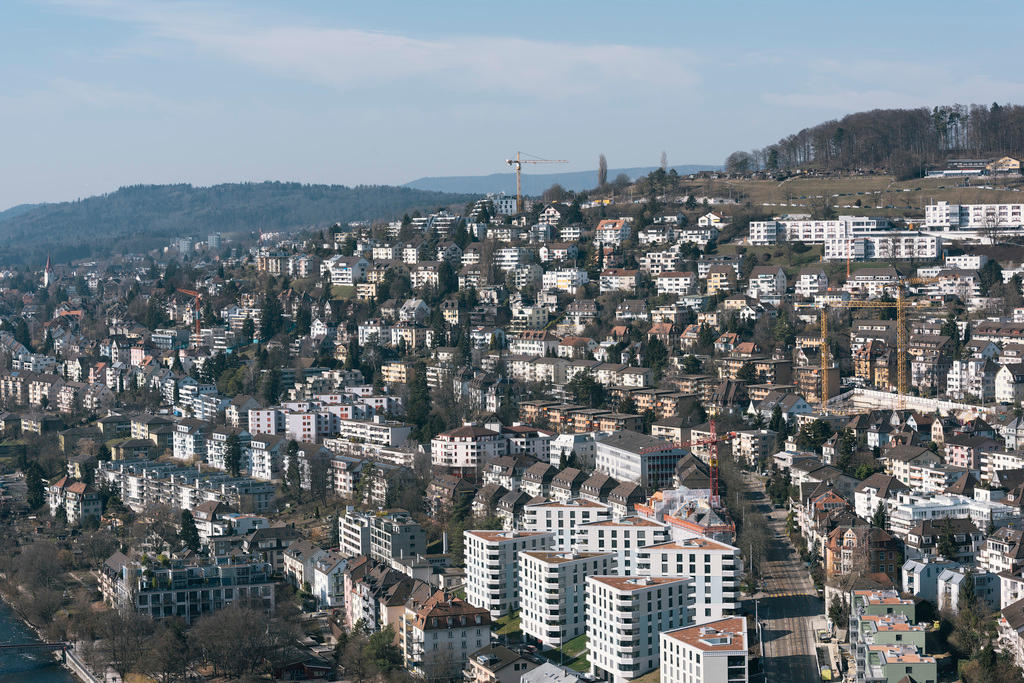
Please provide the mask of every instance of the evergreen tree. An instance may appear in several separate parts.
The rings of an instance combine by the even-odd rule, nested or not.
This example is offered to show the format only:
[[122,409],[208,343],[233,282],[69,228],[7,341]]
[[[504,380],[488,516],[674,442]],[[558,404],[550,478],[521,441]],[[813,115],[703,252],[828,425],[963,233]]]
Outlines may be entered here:
[[627,395],[620,402],[618,406],[618,412],[626,414],[636,414],[638,410],[636,403],[631,396]]
[[242,450],[240,440],[236,434],[232,433],[227,438],[225,447],[226,455],[225,453],[226,466],[231,475],[235,477],[239,476],[241,469]]
[[181,512],[181,522],[179,534],[179,538],[186,547],[194,551],[198,551],[200,547],[200,539],[193,515],[190,510],[186,509]]
[[757,383],[758,377],[756,370],[751,362],[748,361],[743,363],[743,364],[737,372],[736,379],[748,384]]
[[872,517],[871,522],[873,526],[883,529],[886,529],[887,523],[887,513],[885,507],[884,502],[880,501]]
[[34,510],[39,508],[45,503],[45,488],[39,467],[36,463],[31,463],[26,470],[27,502],[30,509]]
[[301,305],[296,312],[295,319],[296,332],[299,336],[309,334],[311,326],[312,318],[310,307],[306,305]]
[[431,399],[426,380],[426,368],[424,362],[418,362],[412,367],[413,377],[410,385],[409,402],[406,413],[407,420],[415,426],[413,433],[416,439],[423,443],[426,430],[431,411]]
[[255,333],[255,325],[252,318],[247,317],[243,322],[241,329],[242,344],[247,345],[252,344]]
[[768,424],[768,429],[782,435],[785,428],[785,423],[782,415],[782,411],[780,405],[775,405],[772,411],[772,414]]
[[263,380],[262,391],[263,397],[265,402],[268,406],[276,404],[278,400],[280,392],[280,371],[275,368],[265,372]]
[[295,440],[291,440],[288,445],[286,451],[286,469],[285,484],[296,494],[301,490],[301,476],[298,456],[299,450],[299,445]]

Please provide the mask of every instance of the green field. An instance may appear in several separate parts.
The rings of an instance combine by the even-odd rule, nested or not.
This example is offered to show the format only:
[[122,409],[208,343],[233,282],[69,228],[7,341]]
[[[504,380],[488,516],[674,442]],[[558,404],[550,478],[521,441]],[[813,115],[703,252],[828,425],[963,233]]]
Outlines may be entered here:
[[[704,188],[715,196],[731,196],[751,203],[773,213],[807,213],[827,194],[838,212],[847,214],[864,213],[871,215],[902,215],[908,212],[916,214],[923,213],[923,207],[934,200],[947,200],[953,203],[1000,203],[1024,201],[1024,179],[1007,180],[971,179],[972,185],[962,187],[963,178],[924,178],[899,181],[888,175],[858,176],[793,178],[783,181],[766,180],[726,179],[709,181]],[[988,186],[1007,189],[984,189],[978,185]]]

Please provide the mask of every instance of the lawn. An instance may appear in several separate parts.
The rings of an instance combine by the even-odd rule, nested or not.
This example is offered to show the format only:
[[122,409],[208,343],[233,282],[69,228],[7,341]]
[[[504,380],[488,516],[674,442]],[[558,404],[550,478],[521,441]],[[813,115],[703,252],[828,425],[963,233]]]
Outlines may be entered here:
[[590,667],[587,655],[587,638],[584,633],[564,643],[561,647],[544,651],[542,654],[553,663],[566,666],[573,670],[581,672],[588,672]]
[[660,669],[656,669],[638,678],[633,679],[632,683],[660,683]]
[[332,288],[332,298],[338,300],[347,300],[352,298],[355,294],[356,288],[352,285],[334,285]]
[[498,635],[511,635],[521,633],[520,624],[520,616],[518,610],[508,615],[501,617],[495,621],[496,628],[494,632]]

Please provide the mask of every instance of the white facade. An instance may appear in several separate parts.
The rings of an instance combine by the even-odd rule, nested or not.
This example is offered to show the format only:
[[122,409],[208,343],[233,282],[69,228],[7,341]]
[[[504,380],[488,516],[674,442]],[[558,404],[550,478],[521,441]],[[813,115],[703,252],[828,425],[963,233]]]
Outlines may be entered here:
[[521,551],[551,550],[554,545],[554,534],[541,532],[519,531],[466,530],[464,534],[466,565],[466,591],[467,601],[474,606],[487,609],[495,619],[519,608],[518,558]]
[[689,606],[692,589],[690,578],[666,578],[599,576],[591,576],[586,579],[587,632],[591,673],[612,683],[625,683],[658,667],[660,658],[660,633],[692,624]]
[[607,504],[581,499],[576,499],[566,502],[557,502],[539,503],[525,506],[523,510],[523,526],[524,530],[551,533],[554,537],[555,549],[566,551],[571,549],[575,531],[583,524],[611,519],[611,508]]
[[660,683],[743,683],[748,680],[748,644],[746,619],[742,618],[729,618],[698,626],[686,627],[661,634]]
[[587,576],[612,574],[615,570],[615,556],[611,553],[528,551],[519,554],[520,610],[520,627],[524,635],[540,642],[546,647],[558,647],[585,631],[585,580]]
[[573,545],[580,552],[610,552],[615,554],[618,573],[624,575],[632,575],[636,573],[636,560],[638,552],[644,548],[665,543],[669,540],[669,530],[667,525],[640,517],[633,516],[620,519],[616,521],[608,520],[598,521],[580,525],[575,529]]
[[739,605],[739,584],[742,572],[742,562],[738,548],[704,537],[695,537],[644,548],[638,552],[637,573],[657,577],[672,577],[687,576],[693,580],[693,620],[698,624],[727,617],[733,614]]
[[946,230],[982,230],[996,228],[1018,228],[1024,225],[1024,204],[951,204],[947,201],[940,201],[925,207],[925,227]]
[[431,442],[431,454],[432,464],[437,467],[457,469],[474,469],[480,466],[484,460],[508,454],[508,441],[504,436],[487,428],[467,425],[435,436]]
[[582,269],[560,269],[545,272],[542,277],[542,285],[544,289],[554,289],[572,293],[578,288],[588,283],[589,279],[586,271]]

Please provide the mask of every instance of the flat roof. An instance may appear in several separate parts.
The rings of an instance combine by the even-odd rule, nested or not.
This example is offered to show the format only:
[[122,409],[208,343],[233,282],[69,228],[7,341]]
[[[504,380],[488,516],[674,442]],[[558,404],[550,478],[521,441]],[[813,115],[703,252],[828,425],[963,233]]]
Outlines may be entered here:
[[587,577],[587,579],[603,584],[619,591],[636,591],[676,583],[684,583],[692,580],[688,577],[659,577],[637,576],[620,576],[601,575]]
[[597,557],[613,557],[617,554],[613,552],[581,552],[577,551],[573,552],[561,551],[525,551],[520,554],[532,557],[546,563],[555,564],[559,564],[577,560],[589,559]]
[[739,617],[732,617],[695,626],[687,627],[665,632],[665,636],[682,642],[689,646],[703,651],[718,652],[747,651],[745,618]]
[[505,530],[468,530],[464,533],[467,533],[489,542],[496,542],[540,536],[553,536],[552,532],[541,531]]

